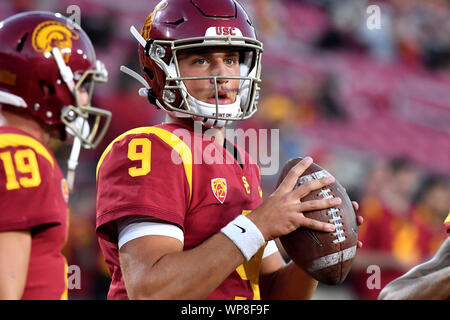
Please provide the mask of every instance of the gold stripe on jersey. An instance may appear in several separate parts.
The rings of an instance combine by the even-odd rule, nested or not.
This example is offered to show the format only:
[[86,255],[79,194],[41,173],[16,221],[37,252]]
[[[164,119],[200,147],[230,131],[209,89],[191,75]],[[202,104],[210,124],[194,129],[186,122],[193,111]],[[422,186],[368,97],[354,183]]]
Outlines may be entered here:
[[133,134],[154,134],[167,144],[179,154],[182,160],[184,167],[185,172],[189,187],[190,195],[190,199],[192,196],[192,163],[193,165],[192,153],[189,147],[177,136],[171,132],[161,128],[155,127],[140,127],[128,131],[119,136],[114,140],[110,143],[103,153],[98,163],[96,172],[96,176],[98,179],[98,173],[101,165],[104,159],[109,152],[112,148],[115,143],[122,140],[126,137]]
[[68,300],[68,264],[66,259],[64,256],[64,262],[65,260],[64,267],[64,281],[65,285],[63,293],[61,295],[59,300]]
[[445,223],[450,223],[450,211],[447,217],[444,222]]
[[13,147],[17,147],[24,146],[32,148],[33,150],[45,158],[51,163],[53,169],[54,165],[54,161],[53,158],[47,149],[38,141],[33,138],[24,135],[18,134],[11,134],[0,134],[0,148]]

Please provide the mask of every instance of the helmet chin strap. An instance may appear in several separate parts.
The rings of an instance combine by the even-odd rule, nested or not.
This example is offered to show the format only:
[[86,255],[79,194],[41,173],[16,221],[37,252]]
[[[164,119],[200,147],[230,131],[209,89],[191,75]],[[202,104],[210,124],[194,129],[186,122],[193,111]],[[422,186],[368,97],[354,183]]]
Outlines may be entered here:
[[14,106],[17,107],[27,108],[27,103],[20,97],[16,95],[3,91],[0,90],[0,103],[1,103]]
[[[122,65],[121,67],[120,65],[120,71],[132,77],[142,84],[147,90],[150,89],[150,86],[144,78],[136,72],[132,70],[127,67]],[[142,96],[146,96],[146,93],[142,93],[142,95],[140,91],[140,95]],[[143,89],[145,88],[140,88]]]
[[[75,170],[78,164],[78,160],[80,152],[81,146],[81,141],[70,128],[66,126],[66,132],[73,136],[74,139],[70,155],[68,161],[67,184],[70,192],[73,191],[75,176]],[[62,55],[60,51],[57,47],[53,47],[52,52],[58,67],[63,80],[66,84],[71,92],[74,92],[75,86],[74,80],[74,76],[72,70],[65,63]],[[72,123],[73,127],[76,128],[77,132],[81,132],[82,138],[87,138],[90,133],[90,128],[87,120],[81,117],[77,117]]]
[[[81,141],[72,131],[69,127],[66,127],[66,131],[74,137],[74,139],[70,155],[68,160],[68,164],[67,181],[69,190],[72,191],[74,186],[75,175],[75,171],[78,164],[78,160],[80,152],[81,146]],[[71,123],[77,130],[77,131],[82,133],[83,138],[87,138],[90,133],[90,128],[89,124],[85,118],[79,116]]]
[[70,91],[73,92],[75,87],[74,80],[74,76],[72,70],[65,64],[64,60],[60,51],[57,47],[52,47],[52,52],[64,82],[66,83]]

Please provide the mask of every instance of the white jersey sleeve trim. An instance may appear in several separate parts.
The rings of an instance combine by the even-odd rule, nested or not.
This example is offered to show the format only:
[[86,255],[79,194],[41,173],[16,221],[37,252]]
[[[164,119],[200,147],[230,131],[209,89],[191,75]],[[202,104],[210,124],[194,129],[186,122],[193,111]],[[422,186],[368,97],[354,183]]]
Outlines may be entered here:
[[[166,223],[150,222],[138,222],[129,224],[122,229],[119,234],[118,239],[118,245],[119,249],[128,242],[143,236],[152,235],[157,235],[166,236],[174,238],[178,240],[184,245],[184,234],[181,228],[171,224]],[[267,243],[263,255],[263,259],[269,256],[278,251],[277,245],[273,239]]]
[[137,238],[149,235],[155,235],[166,236],[174,238],[179,240],[184,245],[184,234],[181,228],[171,224],[166,223],[150,222],[138,222],[129,224],[125,227],[119,232],[118,241],[118,245],[119,249],[128,242]]
[[262,257],[263,259],[273,254],[274,253],[279,251],[277,246],[274,240],[269,240],[264,250],[263,257]]

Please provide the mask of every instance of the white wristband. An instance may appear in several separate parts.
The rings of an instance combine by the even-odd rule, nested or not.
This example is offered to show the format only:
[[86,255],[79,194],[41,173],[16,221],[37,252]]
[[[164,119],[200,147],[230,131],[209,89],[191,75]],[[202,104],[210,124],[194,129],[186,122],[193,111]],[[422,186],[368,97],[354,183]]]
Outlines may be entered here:
[[255,224],[249,219],[243,215],[239,215],[233,220],[220,230],[225,234],[229,238],[230,238],[243,254],[248,262],[258,250],[265,244],[265,240],[262,234]]

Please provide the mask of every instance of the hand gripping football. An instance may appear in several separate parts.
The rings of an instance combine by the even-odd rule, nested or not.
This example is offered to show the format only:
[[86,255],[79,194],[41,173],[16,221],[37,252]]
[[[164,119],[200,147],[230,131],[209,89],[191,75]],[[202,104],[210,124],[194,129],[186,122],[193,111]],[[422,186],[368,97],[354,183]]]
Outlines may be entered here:
[[[329,209],[319,210],[304,213],[306,217],[336,225],[336,230],[332,232],[321,232],[302,227],[280,238],[281,243],[289,256],[294,262],[316,280],[329,285],[335,285],[343,282],[351,269],[352,260],[355,256],[357,247],[357,224],[355,211],[349,198],[343,186],[337,180],[332,184],[319,190],[315,190],[301,200],[303,201],[334,197],[339,197],[343,200],[340,205]],[[299,177],[295,188],[309,181],[331,175],[325,170],[314,163]],[[299,162],[302,158],[295,158],[288,161],[282,170],[277,183],[277,188],[292,167]]]

